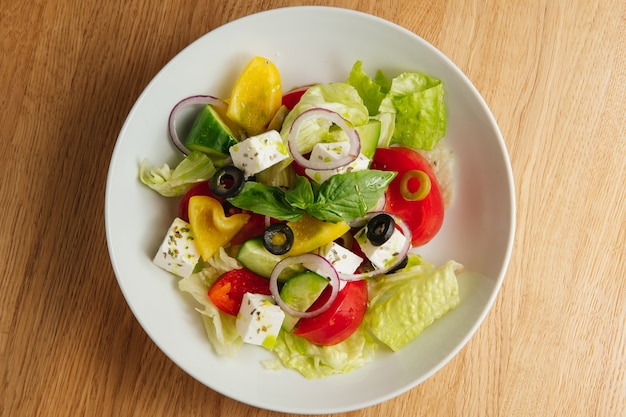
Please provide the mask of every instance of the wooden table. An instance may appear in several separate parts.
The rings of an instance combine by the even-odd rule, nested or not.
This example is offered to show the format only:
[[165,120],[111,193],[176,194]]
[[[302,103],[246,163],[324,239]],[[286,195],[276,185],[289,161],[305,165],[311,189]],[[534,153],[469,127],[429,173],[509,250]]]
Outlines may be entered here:
[[195,2],[138,0],[28,1],[6,0],[0,10],[0,123],[2,147],[0,169],[2,227],[0,280],[0,416],[278,416],[221,396],[189,377],[160,352],[134,319],[119,289],[108,258],[103,219],[104,193],[109,159],[122,124],[133,103],[157,71],[181,49],[205,33],[236,18],[263,10],[290,5],[321,4],[362,10],[400,24],[426,39],[448,55],[473,81],[495,114],[511,156],[517,195],[517,232],[511,265],[496,304],[472,340],[449,364],[427,381],[396,399],[342,416],[626,416],[626,45],[626,4],[619,0],[448,0],[309,1],[236,0]]

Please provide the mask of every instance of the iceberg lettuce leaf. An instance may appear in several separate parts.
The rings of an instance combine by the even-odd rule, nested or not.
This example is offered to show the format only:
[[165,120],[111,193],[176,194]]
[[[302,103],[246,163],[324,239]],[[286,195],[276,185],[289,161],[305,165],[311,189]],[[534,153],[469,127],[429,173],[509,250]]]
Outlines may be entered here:
[[217,355],[236,357],[243,343],[236,329],[236,317],[225,313],[218,309],[207,295],[209,287],[218,279],[220,275],[229,270],[236,269],[240,267],[235,259],[227,255],[222,247],[207,263],[201,271],[179,281],[179,289],[183,292],[190,294],[201,307],[195,309],[201,314],[207,336]]
[[391,143],[421,149],[431,149],[445,136],[446,128],[446,112],[444,100],[444,90],[443,83],[439,80],[422,73],[403,73],[392,80],[392,86],[386,97],[382,100],[379,110],[396,114],[395,126]]
[[352,68],[347,83],[355,87],[368,109],[370,116],[383,120],[388,120],[393,115],[391,129],[384,129],[379,142],[379,146],[384,147],[394,144],[420,149],[433,149],[445,135],[446,131],[446,110],[444,100],[444,90],[443,83],[439,80],[422,73],[414,72],[408,72],[400,74],[389,82],[386,76],[379,70],[373,80],[363,70],[361,61],[356,61]]
[[364,103],[368,109],[370,115],[373,116],[379,114],[379,108],[382,101],[385,97],[389,90],[391,85],[389,81],[382,71],[378,71],[375,78],[371,79],[364,71],[362,67],[362,61],[358,60],[353,66],[346,82],[356,88]]
[[403,270],[402,275],[382,287],[371,301],[364,322],[375,337],[394,351],[398,350],[419,335],[424,329],[446,313],[457,306],[460,302],[458,285],[456,274],[459,264],[453,261],[449,261],[442,266],[434,269],[426,265],[419,265]]
[[359,368],[373,359],[379,346],[362,326],[355,333],[341,343],[331,346],[318,346],[292,333],[281,331],[273,350],[285,367],[296,370],[309,379],[321,378],[336,374],[346,373]]
[[215,167],[212,161],[206,154],[196,151],[194,151],[181,161],[173,170],[166,164],[151,167],[147,159],[145,159],[141,162],[139,170],[139,177],[142,183],[146,185],[166,197],[174,197],[183,195],[196,183],[209,179],[216,171]]

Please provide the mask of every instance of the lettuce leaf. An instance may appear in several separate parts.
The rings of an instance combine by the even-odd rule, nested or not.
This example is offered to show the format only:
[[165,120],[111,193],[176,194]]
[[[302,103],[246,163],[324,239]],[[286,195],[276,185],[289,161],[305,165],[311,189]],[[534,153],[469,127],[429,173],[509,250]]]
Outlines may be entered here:
[[378,141],[377,147],[389,147],[391,144],[395,126],[396,113],[392,113],[384,112],[385,113],[380,113],[372,117],[372,119],[380,120],[381,126],[381,130],[380,135]]
[[396,113],[396,120],[392,142],[414,148],[423,149],[432,149],[446,133],[446,113],[444,101],[444,89],[441,81],[420,73],[404,73],[393,79],[391,89],[381,104],[380,111]]
[[461,266],[454,261],[449,261],[441,267],[434,269],[427,264],[419,264],[405,269],[395,274],[390,274],[388,280],[382,284],[371,301],[364,321],[374,336],[394,351],[398,350],[414,339],[429,325],[459,304],[460,300],[456,271]]
[[391,132],[388,128],[379,141],[379,146],[388,146],[392,144],[396,144],[419,149],[433,149],[446,134],[446,112],[444,100],[444,89],[442,81],[422,73],[412,72],[403,73],[392,79],[390,84],[384,74],[379,70],[373,80],[362,70],[362,61],[358,61],[354,64],[346,83],[355,87],[368,109],[370,116],[385,120],[390,117],[382,115],[394,115],[392,120],[395,124]]
[[236,317],[225,313],[218,309],[207,295],[209,287],[225,272],[240,267],[235,259],[227,255],[223,247],[209,260],[201,271],[179,281],[179,290],[189,294],[200,304],[201,308],[195,308],[201,315],[207,336],[216,353],[225,356],[235,357],[238,353],[243,342],[236,329]]
[[346,82],[356,88],[364,103],[368,109],[370,116],[378,115],[380,104],[390,89],[391,85],[389,81],[382,71],[378,71],[374,79],[371,79],[364,71],[362,67],[362,61],[357,61],[353,66]]
[[346,373],[359,368],[373,359],[379,346],[362,326],[353,334],[341,343],[331,346],[318,346],[292,333],[281,331],[278,336],[277,342],[273,349],[284,366],[298,371],[305,377],[309,379],[323,378],[335,374]]
[[206,154],[196,151],[194,151],[181,161],[173,171],[166,163],[159,167],[156,166],[150,167],[148,160],[144,159],[140,164],[139,175],[141,182],[166,197],[174,197],[184,195],[194,184],[211,178],[216,171],[215,167],[212,161]]

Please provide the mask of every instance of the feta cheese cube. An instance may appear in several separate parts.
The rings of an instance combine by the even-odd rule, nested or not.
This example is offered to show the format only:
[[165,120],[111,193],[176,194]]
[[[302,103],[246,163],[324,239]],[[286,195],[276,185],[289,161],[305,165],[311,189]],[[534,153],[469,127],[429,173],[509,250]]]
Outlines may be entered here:
[[188,277],[193,271],[199,261],[200,257],[195,244],[193,234],[188,223],[179,218],[175,218],[167,232],[163,241],[153,260],[153,263],[165,270],[184,278]]
[[367,236],[367,228],[365,227],[355,234],[355,240],[359,243],[360,247],[363,252],[374,266],[379,269],[386,268],[392,263],[397,260],[401,250],[406,241],[406,237],[397,229],[395,229],[391,237],[383,244],[379,246],[372,245]]
[[270,167],[279,162],[289,157],[289,152],[277,130],[272,130],[256,136],[250,137],[239,143],[230,147],[229,152],[235,166],[243,171],[247,177],[251,176]]
[[315,144],[311,152],[310,159],[313,161],[328,162],[337,160],[346,155],[349,151],[350,147],[350,142],[343,142],[321,143]]
[[244,342],[252,344],[264,346],[268,349],[272,349],[276,343],[276,339],[281,328],[285,315],[281,308],[273,303],[273,297],[259,294],[246,293],[243,298],[240,310],[237,315],[236,326],[238,332]]
[[[363,170],[368,169],[371,161],[364,154],[359,154],[355,160],[349,164],[335,169],[327,170],[317,170],[308,168],[304,171],[310,178],[321,184],[333,175],[341,173]],[[309,160],[334,161],[348,154],[350,147],[349,142],[336,142],[332,143],[318,143],[313,148]]]
[[339,273],[353,274],[362,263],[363,259],[359,256],[335,242],[331,242],[331,244],[322,247],[319,254],[330,262]]

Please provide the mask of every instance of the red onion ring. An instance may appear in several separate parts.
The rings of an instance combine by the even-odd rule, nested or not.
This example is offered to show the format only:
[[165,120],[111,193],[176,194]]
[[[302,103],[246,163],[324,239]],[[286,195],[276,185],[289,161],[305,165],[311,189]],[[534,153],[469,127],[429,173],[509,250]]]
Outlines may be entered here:
[[[337,272],[330,262],[321,256],[311,253],[286,258],[277,263],[272,272],[270,279],[270,290],[277,304],[287,313],[296,317],[303,318],[307,318],[314,317],[329,309],[336,298],[339,291],[340,284]],[[295,264],[302,264],[307,268],[321,275],[326,277],[330,280],[329,285],[331,285],[331,293],[329,298],[324,305],[313,311],[308,311],[302,312],[294,309],[289,306],[281,299],[278,287],[278,277],[285,268]]]
[[412,234],[410,229],[406,223],[399,217],[390,213],[379,211],[374,211],[366,214],[359,222],[365,222],[377,215],[383,213],[390,215],[394,220],[396,224],[400,227],[401,231],[406,238],[403,246],[399,252],[399,255],[394,263],[384,268],[378,269],[364,273],[352,274],[338,273],[340,281],[353,281],[370,278],[384,274],[393,269],[401,263],[408,254],[408,253],[411,248]]
[[192,152],[184,146],[178,135],[176,127],[176,120],[181,111],[193,105],[203,105],[208,104],[217,107],[227,107],[227,103],[222,100],[212,96],[202,95],[194,95],[186,98],[178,102],[172,109],[169,116],[168,125],[168,129],[170,140],[175,147],[184,155],[188,155]]
[[[288,140],[289,151],[296,162],[304,168],[308,168],[316,170],[332,170],[346,165],[351,163],[359,156],[361,145],[360,138],[357,131],[351,125],[351,124],[338,113],[324,108],[313,108],[303,112],[295,118],[289,131]],[[305,122],[313,118],[319,118],[327,120],[339,126],[347,135],[349,139],[350,147],[348,154],[336,160],[326,162],[324,161],[312,161],[304,157],[298,149],[297,142],[298,133]]]

